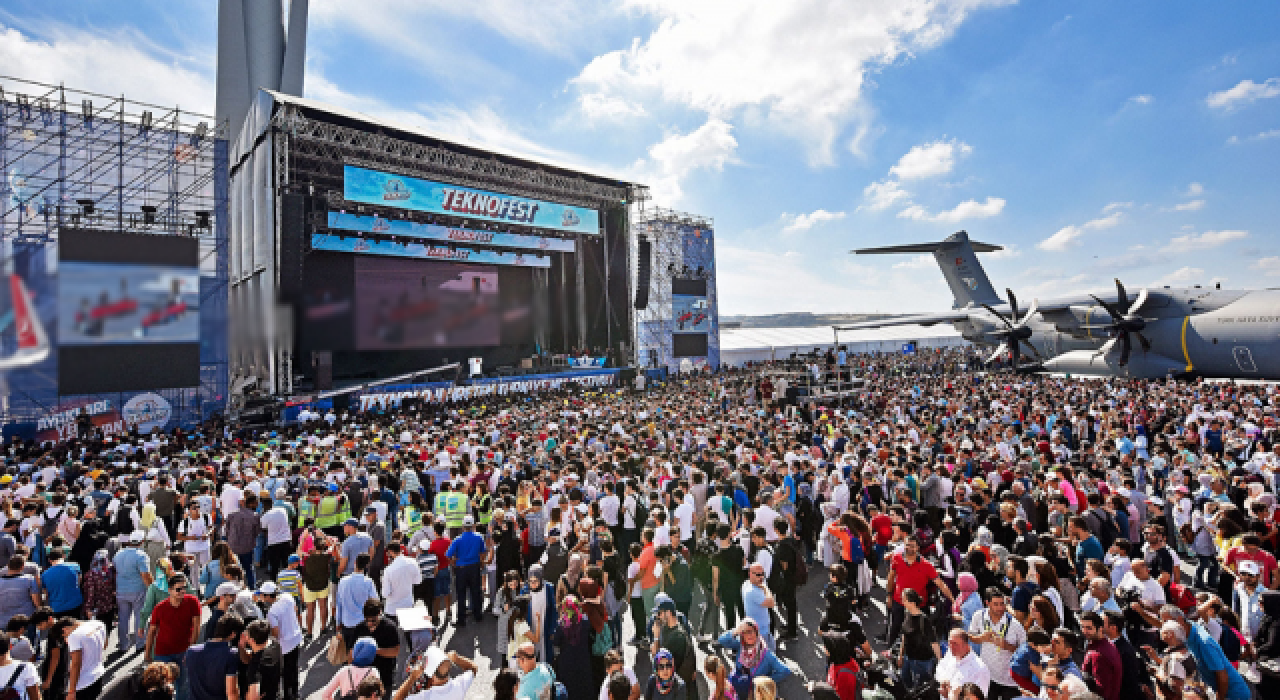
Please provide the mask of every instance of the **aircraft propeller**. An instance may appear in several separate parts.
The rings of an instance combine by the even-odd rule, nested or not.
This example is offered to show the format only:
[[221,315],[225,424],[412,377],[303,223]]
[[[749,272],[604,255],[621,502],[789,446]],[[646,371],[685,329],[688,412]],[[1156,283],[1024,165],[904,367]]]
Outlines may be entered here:
[[1038,311],[1038,300],[1034,299],[1025,316],[1020,313],[1016,297],[1011,289],[1006,290],[1012,315],[1007,318],[987,304],[981,304],[985,309],[1005,324],[1006,330],[994,331],[990,334],[1002,339],[1000,345],[987,360],[988,364],[1007,351],[1011,353],[1015,370],[1020,366],[1021,349],[1023,345],[1038,357],[1040,352],[1029,341],[1033,334],[1032,329],[1027,325]]
[[1093,295],[1089,295],[1106,310],[1111,318],[1111,323],[1098,326],[1089,326],[1089,328],[1101,328],[1112,332],[1116,335],[1100,348],[1096,355],[1106,355],[1113,350],[1117,342],[1121,343],[1119,365],[1126,366],[1131,353],[1132,345],[1131,336],[1136,336],[1144,352],[1151,350],[1151,342],[1140,332],[1145,329],[1146,321],[1138,313],[1149,297],[1147,288],[1142,288],[1131,305],[1122,282],[1117,277],[1115,281],[1118,295],[1118,304],[1111,304]]

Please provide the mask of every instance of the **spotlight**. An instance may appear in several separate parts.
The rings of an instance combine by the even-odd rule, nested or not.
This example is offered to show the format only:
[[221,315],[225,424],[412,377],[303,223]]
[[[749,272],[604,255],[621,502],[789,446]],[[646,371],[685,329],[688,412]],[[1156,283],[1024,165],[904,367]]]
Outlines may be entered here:
[[139,124],[139,132],[142,133],[148,132],[152,129],[153,115],[150,109],[142,112]]
[[92,129],[92,123],[94,114],[92,101],[88,99],[84,99],[82,102],[82,112],[84,123],[86,129]]
[[696,269],[696,276],[699,277],[704,277],[705,273],[704,272],[704,267],[700,265]]
[[210,229],[211,212],[206,210],[196,211],[196,227],[203,229]]
[[83,215],[87,218],[94,213],[95,207],[95,201],[92,199],[79,199],[75,201],[82,207]]
[[153,205],[143,205],[139,208],[143,211],[143,224],[148,226],[156,224],[157,217],[156,219],[157,207]]
[[208,130],[208,123],[202,121],[197,126],[191,136],[189,142],[192,147],[198,147],[206,135]]

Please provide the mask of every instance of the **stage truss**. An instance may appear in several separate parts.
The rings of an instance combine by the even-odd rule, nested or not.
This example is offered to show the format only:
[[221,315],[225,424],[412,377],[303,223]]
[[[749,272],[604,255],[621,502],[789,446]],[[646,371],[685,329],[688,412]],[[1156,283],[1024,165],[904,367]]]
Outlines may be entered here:
[[[651,267],[650,286],[647,308],[635,311],[637,366],[647,368],[671,367],[673,357],[672,335],[676,328],[676,321],[673,309],[672,280],[678,277],[696,276],[695,267],[703,265],[702,277],[708,280],[710,298],[714,301],[714,260],[687,260],[685,246],[685,233],[690,229],[714,230],[714,221],[710,218],[658,207],[644,207],[637,212],[632,228],[633,256],[638,256],[638,241],[645,237],[651,242]],[[718,359],[718,328],[712,335],[715,351],[714,355]],[[632,269],[637,269],[638,260],[633,259]]]
[[[0,75],[0,237],[5,274],[14,272],[16,250],[24,262],[33,254],[55,267],[59,228],[68,227],[193,236],[201,244],[202,383],[200,388],[164,391],[185,424],[210,415],[227,398],[227,238],[226,128],[208,115]],[[0,422],[25,421],[52,410],[68,398],[57,394],[56,379],[31,371],[8,378],[9,398]]]

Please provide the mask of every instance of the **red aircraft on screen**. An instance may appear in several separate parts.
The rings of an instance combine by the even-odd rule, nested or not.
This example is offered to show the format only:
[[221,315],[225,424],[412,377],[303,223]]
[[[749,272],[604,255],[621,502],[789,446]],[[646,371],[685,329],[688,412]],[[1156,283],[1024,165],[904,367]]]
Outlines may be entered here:
[[9,284],[14,314],[14,322],[17,341],[17,351],[6,357],[0,357],[0,372],[27,367],[38,364],[48,357],[50,350],[50,345],[47,334],[32,303],[31,298],[21,278],[15,274],[9,276]]

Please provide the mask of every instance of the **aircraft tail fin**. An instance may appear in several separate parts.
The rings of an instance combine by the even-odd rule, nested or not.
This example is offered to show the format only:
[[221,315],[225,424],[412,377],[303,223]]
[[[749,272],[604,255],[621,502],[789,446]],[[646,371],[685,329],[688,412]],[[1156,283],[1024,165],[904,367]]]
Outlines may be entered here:
[[971,241],[966,231],[960,231],[939,242],[912,244],[859,249],[851,251],[856,254],[884,254],[929,253],[933,255],[953,294],[955,309],[981,304],[1000,304],[1005,302],[997,294],[975,254],[979,252],[993,252],[1001,250],[1003,246]]
[[11,369],[33,365],[43,361],[50,351],[49,339],[24,283],[18,275],[12,273],[9,277],[10,296],[14,315],[14,326],[18,349],[12,356],[0,359],[0,369]]

